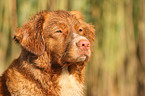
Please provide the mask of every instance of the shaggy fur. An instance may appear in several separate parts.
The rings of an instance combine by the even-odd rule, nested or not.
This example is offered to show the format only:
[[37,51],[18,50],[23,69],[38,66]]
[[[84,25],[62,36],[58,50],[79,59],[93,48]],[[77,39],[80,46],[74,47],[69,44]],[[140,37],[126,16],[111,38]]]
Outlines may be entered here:
[[80,96],[84,95],[84,88],[85,90],[84,81],[84,76],[85,66],[91,54],[91,45],[95,38],[93,26],[84,22],[83,18],[80,12],[76,11],[66,12],[68,11],[44,11],[37,14],[29,20],[29,21],[22,25],[22,27],[17,29],[14,36],[14,40],[21,45],[22,50],[20,55],[18,59],[14,60],[7,70],[3,74],[0,78],[0,96],[22,96],[20,95],[27,96]]

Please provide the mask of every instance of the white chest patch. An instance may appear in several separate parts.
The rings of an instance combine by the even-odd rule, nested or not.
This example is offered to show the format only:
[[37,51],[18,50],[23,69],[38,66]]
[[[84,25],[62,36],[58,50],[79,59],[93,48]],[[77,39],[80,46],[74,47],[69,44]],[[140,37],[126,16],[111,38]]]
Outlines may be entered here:
[[80,84],[75,78],[75,77],[69,74],[67,66],[66,68],[65,66],[62,70],[62,74],[60,78],[59,79],[60,82],[59,83],[60,88],[61,86],[59,96],[84,96],[84,87],[85,89],[84,85]]

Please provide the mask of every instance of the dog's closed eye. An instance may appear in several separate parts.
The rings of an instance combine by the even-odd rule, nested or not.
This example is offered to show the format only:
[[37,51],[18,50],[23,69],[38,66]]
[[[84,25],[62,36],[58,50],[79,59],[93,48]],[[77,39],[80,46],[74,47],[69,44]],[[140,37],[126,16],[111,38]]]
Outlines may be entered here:
[[58,33],[62,33],[62,31],[60,30],[55,31]]

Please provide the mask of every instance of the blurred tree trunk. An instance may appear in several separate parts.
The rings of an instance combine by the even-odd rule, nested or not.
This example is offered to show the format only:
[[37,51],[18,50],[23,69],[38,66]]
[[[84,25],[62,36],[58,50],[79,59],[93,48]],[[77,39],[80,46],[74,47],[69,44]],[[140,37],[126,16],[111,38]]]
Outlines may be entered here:
[[9,30],[8,43],[6,54],[6,63],[4,63],[8,65],[4,65],[7,67],[12,59],[11,60],[12,56],[12,49],[15,49],[13,48],[12,47],[12,39],[13,35],[15,32],[17,25],[17,12],[16,8],[17,10],[16,4],[16,0],[10,0],[10,4],[11,4],[9,9],[10,13],[10,23],[9,21],[10,25]]
[[[49,0],[44,0],[42,1],[42,0],[38,0],[38,11],[46,10],[48,6],[47,6]],[[52,1],[52,0],[51,0]],[[54,1],[54,0],[53,1]]]
[[[57,0],[47,0],[47,9],[50,10],[54,10],[56,8],[56,4]],[[40,1],[41,1],[42,0],[40,0]]]
[[138,73],[139,75],[137,76],[138,80],[138,87],[137,85],[138,91],[138,96],[145,96],[145,1],[143,0],[139,0],[139,10],[140,8],[139,13],[138,28],[138,40],[139,38],[138,43],[138,51],[140,52],[138,52],[140,63],[138,69]]
[[125,3],[125,19],[126,29],[125,27],[126,33],[127,46],[128,54],[127,59],[128,59],[126,67],[126,86],[124,86],[125,88],[124,90],[126,94],[124,95],[131,96],[137,96],[137,83],[136,85],[137,81],[137,67],[139,63],[138,60],[136,52],[137,54],[137,48],[136,44],[137,46],[135,39],[135,35],[133,23],[133,1],[131,0],[126,0]]
[[12,36],[11,37],[13,36],[15,29],[16,31],[17,23],[17,11],[16,0],[11,0],[11,6],[10,10],[11,14],[10,18],[11,22],[11,32]]
[[[70,2],[72,1],[68,0],[47,0],[47,9],[52,11],[57,10],[70,10],[71,9],[71,5]],[[41,1],[42,0],[40,0],[40,1]]]
[[4,60],[5,56],[4,53],[5,55],[5,50],[3,49],[5,49],[3,41],[4,41],[4,36],[3,29],[4,31],[3,27],[4,21],[4,16],[5,4],[4,6],[5,2],[4,1],[0,1],[0,75],[2,73],[4,69],[4,65],[5,59]]
[[2,15],[2,25],[0,26],[2,26],[0,31],[1,31],[2,38],[1,39],[1,43],[0,41],[1,45],[2,46],[0,46],[2,50],[2,55],[3,53],[2,57],[4,60],[4,62],[0,62],[1,63],[2,63],[4,67],[8,65],[6,65],[7,62],[10,58],[11,54],[8,54],[8,51],[9,53],[11,48],[9,48],[11,34],[10,31],[11,33],[10,28],[10,0],[7,1],[1,1],[3,5],[2,6],[2,13],[1,11]]

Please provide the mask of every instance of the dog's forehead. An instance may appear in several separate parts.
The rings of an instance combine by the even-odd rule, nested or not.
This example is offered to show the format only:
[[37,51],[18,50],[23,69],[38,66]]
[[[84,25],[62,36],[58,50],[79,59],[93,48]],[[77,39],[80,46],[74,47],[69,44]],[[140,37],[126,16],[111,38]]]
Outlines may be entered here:
[[46,23],[49,22],[62,22],[60,23],[64,22],[69,25],[73,25],[74,23],[78,23],[79,22],[75,16],[71,14],[69,13],[71,12],[61,11],[53,11],[55,12],[51,12],[46,15],[45,18]]

